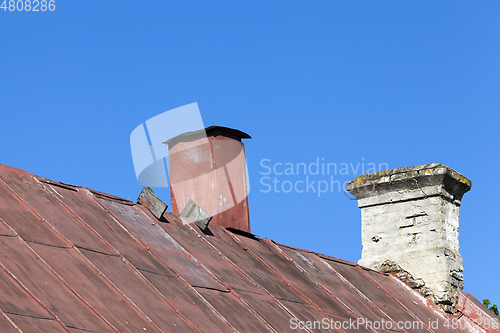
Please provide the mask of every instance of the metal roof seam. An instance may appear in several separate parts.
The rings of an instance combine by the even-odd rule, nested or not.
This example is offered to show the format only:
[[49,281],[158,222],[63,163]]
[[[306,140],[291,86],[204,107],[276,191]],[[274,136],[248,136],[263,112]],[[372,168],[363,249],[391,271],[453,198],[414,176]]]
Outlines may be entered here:
[[9,318],[1,308],[0,310],[0,317],[1,317],[6,320],[11,327],[19,333],[23,333],[19,327]]
[[[79,252],[73,244],[61,233],[46,220],[33,208],[11,188],[7,184],[0,176],[0,183],[10,191],[18,201],[20,201],[30,212],[53,232],[56,236],[59,239],[65,244],[70,244],[70,247],[74,248]],[[17,234],[16,238],[44,265],[46,269],[68,288],[81,302],[83,299],[76,291],[71,288],[57,272],[35,252],[21,236]],[[88,302],[84,301],[83,303],[100,318],[109,325],[117,331],[119,331],[112,325],[89,304]],[[30,292],[30,293],[44,308],[49,309],[43,303]],[[28,175],[38,181],[38,179],[29,172]],[[58,323],[64,325],[60,319],[54,314],[55,318],[58,318]],[[56,197],[49,191],[48,191],[51,196]],[[4,220],[1,221],[6,224]],[[48,245],[46,244],[40,244],[43,245]],[[12,228],[9,226],[10,230]]]
[[186,316],[171,303],[166,296],[157,289],[147,278],[142,275],[138,269],[125,259],[123,261],[131,268],[133,269],[135,274],[152,290],[172,308],[177,315],[193,329],[196,331],[201,333],[201,331],[193,324],[191,322]]
[[176,276],[174,277],[163,274],[161,274],[157,272],[150,271],[142,268],[136,267],[136,268],[138,271],[152,274],[168,278],[174,279],[178,279],[178,277]]
[[[166,234],[174,242],[176,246],[179,250],[196,264],[201,269],[210,276],[220,285],[227,290],[231,290],[228,286],[206,267],[194,256],[188,251],[180,244],[164,229],[156,223],[152,224],[159,232]],[[140,211],[150,219],[153,219],[147,213],[151,214],[144,206],[140,205],[134,205],[135,209]],[[141,240],[137,238],[137,241],[142,244],[150,251],[146,244]],[[176,272],[175,271],[169,267],[172,271]],[[225,291],[222,288],[221,291]],[[151,251],[152,253],[155,251]]]
[[[0,182],[11,194],[11,195],[27,208],[27,210],[39,220],[46,226],[55,234],[57,238],[69,247],[74,246],[71,242],[51,224],[47,221],[18,194],[0,177]],[[34,176],[30,174],[30,176]]]
[[269,239],[269,241],[276,245],[285,247],[290,249],[295,250],[302,252],[314,254],[319,254],[316,252],[299,248],[291,246],[277,242],[271,239]]
[[41,245],[51,247],[63,249],[71,249],[74,247],[70,246],[60,246],[49,244],[44,243],[31,240],[23,240],[27,243],[29,243]]
[[74,245],[78,248],[83,250],[92,252],[108,256],[113,257],[115,257],[118,258],[122,256],[119,254],[111,254],[104,252],[96,250],[82,246],[78,245]]
[[90,265],[91,268],[96,272],[98,276],[106,282],[116,292],[141,316],[146,319],[146,321],[150,323],[158,332],[163,332],[142,310],[122,291],[103,273],[100,269],[77,248],[75,247],[76,251],[83,260],[85,262]]
[[196,288],[210,290],[217,291],[223,293],[230,293],[231,291],[231,289],[224,290],[216,289],[218,288],[213,288],[205,286],[198,285],[192,284],[193,288]]
[[486,329],[482,327],[475,319],[470,317],[471,316],[464,315],[467,319],[468,322],[470,323],[470,322],[474,323],[474,326],[475,324],[477,330],[481,330],[481,332],[487,333],[488,331],[484,330]]
[[309,305],[308,303],[304,301],[305,302],[294,301],[296,300],[291,300],[276,296],[276,299],[279,300],[286,301],[286,302],[298,304]]
[[362,272],[365,276],[378,286],[384,293],[396,302],[399,306],[413,317],[413,318],[422,323],[423,327],[429,331],[434,332],[431,328],[409,309],[396,298],[391,294],[376,281],[359,266],[358,265],[358,270]]
[[66,326],[70,329],[74,329],[80,331],[82,331],[90,333],[101,333],[97,331],[92,331],[85,329],[83,329],[76,327],[68,325]]
[[[173,272],[181,282],[197,294],[198,297],[207,303],[209,302],[191,286],[186,280],[182,278],[180,274],[174,270],[161,258],[145,244],[142,240],[137,237],[125,226],[120,222],[118,218],[98,201],[91,191],[91,196],[98,206],[102,209],[118,224],[138,243],[142,246],[157,260],[163,265]],[[160,292],[151,284],[149,282],[137,269],[122,256],[120,255],[123,259],[125,261],[135,269],[140,276],[150,284],[154,289],[181,318],[185,323],[196,331],[201,333],[201,331],[179,310]],[[131,206],[137,211],[144,213],[141,209],[137,209],[137,205]],[[226,324],[232,327],[228,321],[224,319]],[[219,313],[219,319],[223,316]]]
[[[241,303],[242,303],[245,308],[251,313],[260,321],[272,332],[277,332],[275,328],[264,318],[254,309],[246,302],[244,300],[240,295],[231,288],[229,287],[229,293]],[[203,288],[206,289],[212,289],[210,288]]]
[[[154,327],[161,332],[162,331],[149,317],[118,288],[113,284],[111,280],[104,275],[86,256],[82,254],[78,247],[77,248],[74,244],[73,247],[83,260],[83,261],[88,263],[93,270],[103,279],[128,303]],[[74,217],[78,222],[86,227],[90,231],[113,252],[125,262],[129,267],[133,267],[134,273],[140,275],[143,279],[147,281],[135,268],[135,267],[124,258],[119,251],[118,251],[75,213],[63,202],[42,184],[46,188],[50,195],[56,199],[58,203]],[[118,332],[119,331],[96,310],[88,303],[86,302],[90,308],[110,325]],[[177,312],[179,311],[167,300],[167,304]],[[74,292],[81,300],[83,298],[74,291]],[[60,278],[69,288],[69,285],[60,277]],[[154,288],[155,291],[163,297],[163,295]],[[100,253],[99,251],[89,250],[93,252]],[[100,204],[100,206],[104,209]]]
[[[10,237],[14,237],[18,236],[18,235],[17,231],[8,224],[0,217],[0,223],[5,226],[8,230],[12,232],[14,235]],[[8,235],[4,235],[2,236],[7,236],[8,238]]]
[[[472,322],[478,327],[482,330],[486,331],[486,330],[494,332],[500,332],[500,319],[491,312],[482,304],[470,294],[461,292],[459,294],[459,300],[462,299],[463,305],[461,312],[468,318],[468,322]],[[496,321],[495,325],[493,325],[493,321]],[[487,325],[489,327],[484,327]]]
[[124,204],[130,206],[134,206],[135,204],[133,201],[126,199],[114,196],[108,194],[84,187],[81,188],[84,189],[90,192],[94,195],[102,199],[106,200],[119,202],[120,204]]
[[240,288],[235,287],[231,287],[231,290],[242,291],[240,292],[245,292],[257,295],[268,295],[264,292],[266,291],[262,291],[262,293],[256,292],[251,290]]
[[385,316],[394,323],[396,323],[396,321],[392,318],[372,301],[357,288],[349,281],[343,276],[323,258],[320,256],[316,255],[323,264],[337,276],[339,277],[339,279],[355,292],[363,299],[374,309],[378,311]]
[[[128,303],[141,315],[149,322],[160,332],[162,332],[151,319],[147,316],[120,290],[87,258],[80,251],[73,243],[72,247],[80,257],[85,262],[96,272],[98,276],[102,279],[109,285]],[[68,211],[76,220],[85,225],[102,241],[115,253],[119,256],[122,255],[115,249],[103,238],[89,226],[65,204],[42,184],[52,197],[54,197],[62,207]],[[39,259],[42,262],[48,267],[50,267],[50,271],[59,278],[59,280],[65,284],[81,301],[83,298],[67,284],[62,277],[58,274],[30,247],[26,244],[25,244]],[[85,300],[86,305],[94,312],[117,332],[119,331]],[[44,218],[44,220],[65,242],[72,243],[47,221]],[[30,206],[23,200],[24,204],[30,207]],[[35,213],[39,216],[43,219],[38,213]]]
[[45,320],[55,320],[55,318],[51,318],[44,316],[40,316],[27,314],[21,313],[17,313],[13,311],[4,311],[4,313],[8,315],[9,314],[18,316],[22,317],[26,317],[31,318]]
[[39,182],[40,182],[55,186],[70,190],[78,192],[78,186],[73,185],[60,182],[57,182],[43,177],[37,176],[34,175],[34,178]]
[[207,300],[192,286],[191,287],[193,290],[197,295],[211,310],[216,316],[218,318],[223,322],[234,332],[239,332],[234,327],[218,310]]
[[481,332],[487,333],[487,331],[477,323],[474,319],[459,311],[461,314],[457,319],[457,321],[463,317],[466,317],[469,324],[472,323],[475,325],[475,329]]
[[[54,312],[52,312],[48,306],[47,306],[39,299],[9,270],[5,267],[3,263],[0,262],[0,269],[3,271],[22,289],[41,307],[49,313],[52,317],[52,319],[56,321],[61,327],[64,330],[68,333],[72,333],[69,330]],[[22,240],[20,236],[15,237],[19,240]]]
[[[51,187],[50,189],[48,188],[43,184],[42,185],[47,191],[62,207],[64,209],[79,223],[83,226],[88,230],[97,238],[109,249],[113,252],[114,252],[116,256],[119,256],[120,254],[110,243],[101,236],[100,236],[98,232],[96,231],[89,225],[84,221],[67,205],[59,198],[53,194],[51,190],[55,190]],[[80,247],[85,249],[85,248],[80,246]],[[91,250],[94,251],[96,250]]]
[[170,302],[166,296],[162,293],[134,266],[129,262],[126,258],[122,257],[122,261],[126,263],[142,281],[162,299],[166,302],[169,307],[173,309],[176,314],[185,322],[189,325],[196,331],[201,332],[187,317]]
[[[68,284],[63,277],[58,274],[37,252],[33,249],[19,236],[17,237],[21,242],[42,264],[49,272],[53,275],[82,302],[107,325],[111,328],[115,330],[115,332],[120,332],[91,305]],[[74,248],[75,250],[80,251],[74,247]],[[42,245],[46,246],[43,243]]]
[[82,186],[74,185],[62,182],[58,182],[47,178],[35,175],[32,175],[37,181],[56,186],[66,189],[78,192],[81,188],[88,191],[96,195],[104,198],[120,202],[129,205],[135,205],[131,200],[123,198],[106,193],[102,192]]
[[[273,242],[266,237],[263,241],[275,248],[277,252],[293,263],[296,267],[306,275],[310,280],[318,285],[336,302],[354,316],[358,318],[362,318],[361,315],[354,311],[343,302],[330,291],[326,286],[316,279],[312,277],[309,273],[294,260],[283,251]],[[377,332],[370,326],[370,330],[375,333]]]
[[291,284],[279,274],[266,262],[262,259],[250,249],[244,245],[238,237],[232,233],[228,232],[224,229],[224,233],[225,232],[237,243],[244,248],[247,248],[248,253],[269,270],[273,274],[290,288],[303,299],[324,318],[330,318],[330,316],[325,313],[322,309],[309,298],[301,292],[295,287]]
[[110,200],[115,201],[128,205],[135,205],[131,200],[123,198],[102,192],[82,186],[73,185],[62,182],[58,182],[44,177],[33,175],[34,178],[39,182],[48,184],[52,186],[55,186],[70,190],[77,192],[81,190],[85,190],[90,192],[97,196]]
[[[263,290],[265,294],[269,297],[281,308],[293,318],[298,319],[291,311],[274,296],[262,286],[255,281],[242,270],[226,256],[212,244],[208,240],[189,224],[187,226],[194,232],[198,235],[198,237],[204,241],[210,248],[230,264],[234,268],[241,274],[245,277],[253,284],[257,287]],[[256,311],[261,320],[267,323],[267,320],[260,315],[257,311],[252,308],[253,311]],[[307,332],[311,332],[310,330],[306,329]],[[250,308],[250,306],[245,302]],[[235,289],[230,289],[233,290]]]
[[231,293],[258,319],[271,331],[269,332],[273,332],[277,333],[278,331],[269,323],[261,315],[246,302],[245,301],[245,300],[232,290],[231,289]]
[[[328,292],[331,296],[332,297],[340,303],[341,303],[341,305],[355,316],[355,317],[360,318],[365,318],[360,314],[359,314],[352,309],[346,304],[338,297],[334,295],[328,289]],[[377,332],[372,328],[370,327],[371,330]]]
[[[255,316],[254,310],[245,302],[242,299],[242,298],[223,282],[214,274],[186,250],[181,245],[177,243],[195,262],[199,263],[204,270],[216,279],[219,283],[223,285],[232,296],[236,298]],[[222,320],[233,330],[237,333],[237,331],[227,319],[218,311],[213,306],[209,301],[205,299],[202,295],[198,293],[200,297],[204,300],[217,315]],[[149,210],[145,210],[142,205],[135,205],[134,208],[140,211],[145,215],[152,219],[149,215],[150,214]],[[266,327],[270,328],[272,332],[277,332],[274,328],[268,324],[266,320],[263,318],[261,320]],[[189,228],[197,234],[199,238],[203,238],[199,233],[188,224]],[[166,231],[155,223],[153,226],[160,229],[164,232],[168,234]],[[224,292],[224,291],[211,288],[203,288],[206,289],[211,289]],[[257,312],[257,318],[262,317]],[[190,285],[194,288],[197,287],[198,286]],[[222,254],[221,252],[217,250],[218,253]],[[174,273],[179,274],[175,270]]]
[[[178,316],[189,326],[195,330],[201,333],[197,327],[186,317],[160,292],[138,271],[136,267],[129,262],[123,255],[96,232],[96,236],[110,247],[113,251],[117,253],[122,260],[142,281],[162,299],[164,300],[169,307],[173,309]],[[104,275],[95,265],[78,250],[79,253],[90,263],[91,263],[95,270],[111,284],[117,292],[141,314],[158,330],[161,332],[163,331],[123,292],[118,287],[113,284],[111,280]],[[111,212],[101,205],[91,191],[91,197],[92,197],[97,205],[102,209],[136,241],[142,243],[123,225],[119,221]],[[86,224],[81,218],[77,218]]]
[[[73,245],[75,251],[79,254],[83,261],[88,263],[101,278],[103,279],[128,303],[155,328],[160,332],[162,331],[140,308],[108,278],[100,271],[98,267],[93,264],[77,247]],[[135,274],[140,276],[144,281],[148,281],[147,285],[151,288],[151,285],[147,279],[139,272],[136,269],[125,257],[101,236],[75,213],[62,201],[51,193],[51,194],[63,208],[67,210],[77,221],[85,226],[101,241],[113,252],[119,257],[133,270]],[[157,289],[153,287],[153,290],[162,297],[172,309],[178,313],[185,322],[188,318],[182,318],[178,311]],[[116,218],[94,199],[97,204],[109,214],[117,223],[118,221]],[[188,321],[187,324],[193,324]],[[94,195],[90,195],[93,199]],[[123,225],[122,228],[126,228]]]
[[[43,182],[47,183],[51,185],[60,186],[64,188],[70,187],[67,189],[71,189],[78,192],[82,190],[89,192],[96,196],[107,200],[114,201],[130,206],[136,205],[133,201],[106,193],[102,192],[83,186],[77,186],[59,182],[55,182],[49,179],[44,178]],[[39,178],[43,178],[44,177],[34,176]],[[65,186],[61,186],[62,183]]]
[[[340,263],[349,265],[354,267],[356,266],[360,266],[355,263],[351,262],[338,258],[330,256],[320,253],[313,251],[308,250],[295,247],[280,243],[273,240],[268,240],[275,244],[279,247],[285,247],[294,250],[307,253],[313,254],[323,259],[326,259],[334,261]],[[365,268],[369,270],[371,269],[367,268]]]
[[[137,241],[143,245],[158,261],[173,272],[179,280],[197,294],[197,296],[209,305],[212,310],[224,321],[232,327],[232,326],[209,302],[200,294],[196,291],[195,287],[203,288],[200,286],[196,286],[192,285],[185,280],[178,272],[173,269],[160,257],[153,251],[149,249],[149,248],[141,239],[137,238]],[[134,205],[134,209],[142,213],[148,217],[147,212],[143,211],[141,206]],[[223,292],[229,292],[231,289],[221,282],[226,289],[227,290],[220,290],[213,288],[204,288],[207,289],[211,289]],[[166,232],[162,227],[160,232]],[[186,250],[184,253],[188,253]],[[156,226],[156,224],[153,225]],[[180,246],[180,244],[177,245]]]
[[358,264],[341,259],[323,254],[321,253],[316,253],[317,256],[324,259],[331,260],[339,263],[344,264],[354,267],[360,266]]

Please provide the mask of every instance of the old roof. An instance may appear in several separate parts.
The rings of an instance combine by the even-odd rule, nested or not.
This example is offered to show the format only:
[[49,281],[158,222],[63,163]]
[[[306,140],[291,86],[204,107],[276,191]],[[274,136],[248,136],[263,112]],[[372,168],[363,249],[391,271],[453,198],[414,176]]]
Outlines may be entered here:
[[[0,165],[0,332],[236,332],[285,332],[296,331],[383,332],[500,332],[491,326],[500,324],[491,313],[469,294],[461,293],[458,316],[450,316],[392,275],[384,274],[332,257],[283,245],[245,233],[213,225],[203,233],[195,224],[183,222],[178,216],[166,212],[159,221],[143,205],[85,188],[52,181],[15,168]],[[322,323],[322,329],[299,329]],[[459,317],[470,326],[454,325]]]

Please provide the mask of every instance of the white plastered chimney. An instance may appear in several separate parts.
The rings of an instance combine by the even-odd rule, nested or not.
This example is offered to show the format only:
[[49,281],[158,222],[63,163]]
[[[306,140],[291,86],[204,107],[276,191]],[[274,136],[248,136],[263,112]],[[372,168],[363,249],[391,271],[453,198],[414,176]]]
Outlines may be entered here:
[[375,270],[393,272],[452,314],[456,311],[457,293],[463,289],[462,258],[459,252],[459,211],[462,197],[471,187],[470,180],[443,164],[435,163],[420,166],[399,168],[360,176],[347,184],[347,190],[357,198],[362,218],[362,257],[358,264]]

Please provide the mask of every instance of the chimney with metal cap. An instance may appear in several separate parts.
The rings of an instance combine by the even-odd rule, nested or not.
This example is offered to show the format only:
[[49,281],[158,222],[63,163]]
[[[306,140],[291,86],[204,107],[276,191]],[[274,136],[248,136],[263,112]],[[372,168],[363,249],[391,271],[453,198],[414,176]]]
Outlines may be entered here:
[[219,225],[244,231],[250,232],[246,163],[244,147],[241,139],[252,138],[247,134],[235,129],[218,126],[212,126],[199,131],[184,133],[167,141],[169,152],[169,171],[171,190],[171,202],[172,212],[180,214],[189,203],[189,208],[195,204],[204,212],[208,213],[212,218],[208,220],[211,225]]
[[459,252],[459,209],[463,194],[470,190],[471,182],[461,174],[442,164],[435,163],[413,167],[406,167],[363,175],[358,177],[347,184],[347,190],[358,199],[358,205],[361,209],[362,223],[362,257],[358,264],[377,270],[394,273],[413,287],[442,307],[448,312],[455,313],[457,308],[457,294],[463,289],[462,258]]

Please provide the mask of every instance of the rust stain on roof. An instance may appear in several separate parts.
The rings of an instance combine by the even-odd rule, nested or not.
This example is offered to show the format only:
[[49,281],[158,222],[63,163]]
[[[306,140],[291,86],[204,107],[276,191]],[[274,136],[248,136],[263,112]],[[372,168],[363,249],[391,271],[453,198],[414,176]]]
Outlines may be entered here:
[[[204,231],[173,214],[167,213],[159,220],[141,205],[115,196],[38,177],[22,170],[0,165],[0,332],[278,332],[290,332],[293,321],[344,322],[363,320],[373,322],[392,322],[393,330],[370,327],[334,327],[297,330],[307,332],[500,332],[490,324],[500,322],[469,294],[460,293],[458,316],[452,317],[393,276],[363,268],[353,263],[305,250],[295,248],[212,224]],[[460,317],[470,326],[453,328],[445,325]],[[397,322],[418,322],[421,326],[410,328],[397,328]]]

